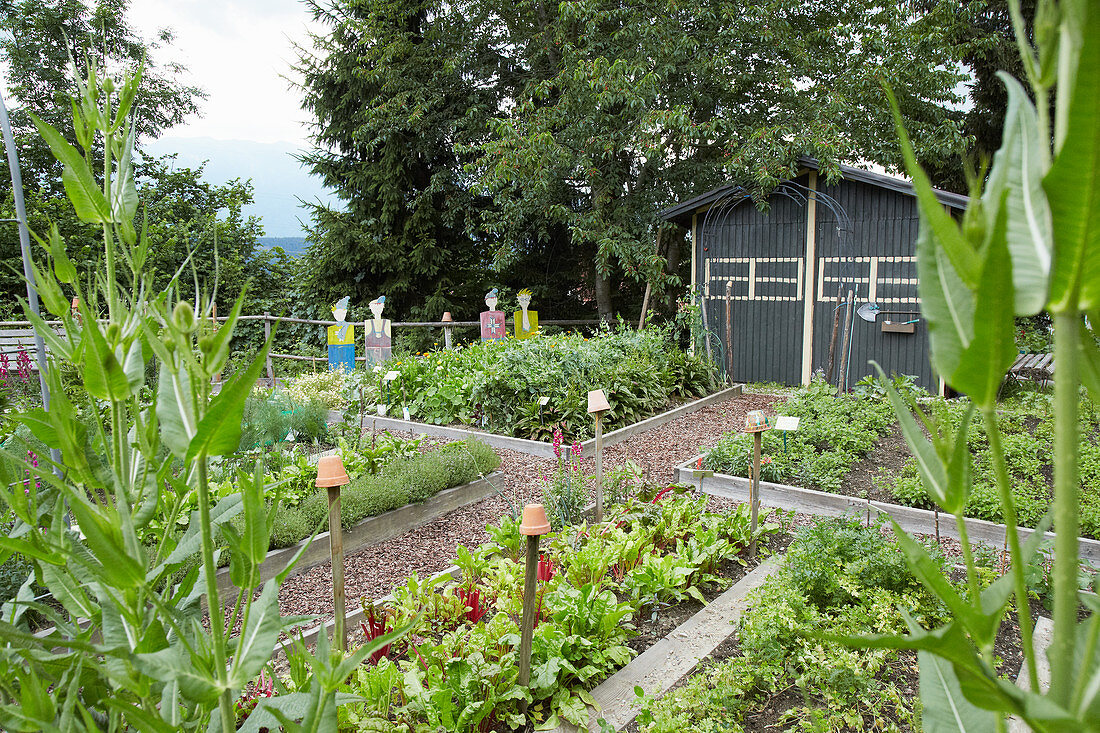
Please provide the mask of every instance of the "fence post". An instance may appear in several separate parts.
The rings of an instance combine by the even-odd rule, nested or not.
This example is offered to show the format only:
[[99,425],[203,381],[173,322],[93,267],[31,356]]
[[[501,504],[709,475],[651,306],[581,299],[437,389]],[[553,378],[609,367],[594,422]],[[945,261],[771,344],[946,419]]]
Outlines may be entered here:
[[[272,361],[269,348],[266,358],[266,368],[271,388],[273,389],[275,384]],[[271,332],[270,313],[265,311],[264,318],[265,343],[269,342]]]

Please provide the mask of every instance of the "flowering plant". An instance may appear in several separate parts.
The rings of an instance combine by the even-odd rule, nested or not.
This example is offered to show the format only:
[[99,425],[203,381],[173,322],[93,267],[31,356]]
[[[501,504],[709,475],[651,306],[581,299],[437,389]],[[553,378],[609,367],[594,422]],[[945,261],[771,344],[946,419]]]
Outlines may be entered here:
[[569,450],[563,449],[563,435],[559,426],[553,433],[553,449],[557,463],[554,473],[548,478],[544,478],[543,501],[552,526],[559,530],[567,526],[580,523],[584,507],[588,500],[588,479],[582,468],[581,445],[574,441]]

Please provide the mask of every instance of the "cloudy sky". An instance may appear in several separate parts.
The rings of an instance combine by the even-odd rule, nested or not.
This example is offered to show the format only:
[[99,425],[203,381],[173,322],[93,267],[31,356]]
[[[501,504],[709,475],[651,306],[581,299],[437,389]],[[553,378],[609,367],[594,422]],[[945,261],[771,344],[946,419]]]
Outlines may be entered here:
[[207,137],[225,140],[251,140],[264,143],[287,142],[302,146],[307,135],[298,92],[289,88],[290,67],[296,58],[292,42],[305,42],[309,17],[300,0],[133,0],[129,15],[130,21],[143,37],[150,38],[158,28],[169,27],[177,34],[172,48],[159,50],[157,61],[178,61],[189,69],[189,82],[205,90],[209,96],[202,104],[202,116],[170,131],[170,135],[180,137]]

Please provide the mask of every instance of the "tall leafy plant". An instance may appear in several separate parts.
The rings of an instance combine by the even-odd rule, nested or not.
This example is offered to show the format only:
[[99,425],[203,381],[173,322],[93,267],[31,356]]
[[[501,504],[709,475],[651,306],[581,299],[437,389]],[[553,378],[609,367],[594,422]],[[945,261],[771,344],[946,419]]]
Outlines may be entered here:
[[[197,306],[175,298],[175,281],[165,290],[151,288],[144,266],[152,242],[134,226],[138,205],[131,157],[135,131],[131,110],[140,82],[140,71],[116,83],[92,66],[78,82],[80,93],[72,106],[77,149],[51,125],[34,117],[38,130],[62,166],[64,187],[77,216],[102,231],[105,271],[87,286],[80,282],[56,227],[41,241],[49,262],[34,272],[43,305],[64,327],[59,334],[24,304],[24,311],[50,346],[52,367],[46,372],[53,399],[49,410],[35,409],[13,416],[46,445],[61,449],[64,462],[53,465],[42,455],[37,468],[25,464],[26,449],[8,447],[0,464],[0,496],[17,517],[11,534],[0,539],[0,561],[15,551],[30,559],[35,569],[0,619],[0,726],[7,730],[233,730],[233,700],[268,661],[281,631],[301,619],[280,617],[277,593],[282,576],[269,580],[253,598],[276,509],[265,504],[262,471],[239,475],[240,493],[212,505],[208,460],[237,450],[245,400],[262,367],[265,349],[215,396],[210,394],[211,377],[224,367],[242,301],[238,299],[224,328],[212,335],[199,332],[200,317],[208,317],[212,298],[196,296]],[[263,706],[314,730],[335,718],[335,690],[363,650],[345,660],[324,654],[298,663],[313,666],[313,677],[296,695],[277,696]],[[231,550],[230,574],[239,591],[235,599],[222,599],[216,581],[215,533],[219,530]],[[59,365],[75,367],[87,389],[86,422],[72,420],[76,408],[62,386]],[[176,518],[197,497],[188,530],[180,536],[150,531],[150,521],[160,512]],[[53,626],[46,632],[32,635],[27,622],[32,610]],[[30,589],[35,578],[46,587],[57,605],[36,601]],[[120,289],[116,273],[128,268],[132,288]],[[23,489],[26,469],[38,477],[41,487]],[[158,374],[154,394],[146,379],[154,363]],[[93,173],[92,160],[103,161],[99,178]],[[64,288],[76,294],[79,304],[71,306]],[[209,625],[203,626],[205,596]]]
[[[1100,601],[1094,593],[1078,591],[1079,459],[1077,420],[1080,384],[1084,384],[1094,400],[1100,400],[1100,357],[1095,330],[1100,322],[1100,3],[1088,0],[1042,0],[1036,10],[1034,44],[1025,33],[1018,1],[1011,3],[1030,94],[1022,83],[1002,73],[1009,100],[1002,141],[982,190],[975,190],[961,224],[940,207],[899,123],[902,148],[916,188],[922,218],[917,250],[922,311],[928,321],[933,365],[951,387],[968,395],[973,407],[955,432],[918,411],[916,417],[894,389],[888,389],[928,494],[943,510],[956,515],[967,567],[967,592],[957,592],[919,543],[894,527],[913,571],[952,611],[952,622],[929,632],[910,622],[910,636],[864,640],[855,643],[919,649],[925,731],[1004,730],[1005,715],[1019,716],[1036,731],[1100,730]],[[1054,638],[1048,654],[1051,670],[1049,691],[1040,691],[1036,650],[1023,571],[1038,547],[1038,534],[1022,544],[1016,530],[1016,511],[995,411],[997,390],[1015,356],[1013,318],[1032,315],[1046,308],[1054,320],[1056,364],[1053,527],[1056,531],[1054,563]],[[982,591],[961,516],[971,485],[967,433],[976,414],[982,419],[988,436],[1012,562],[1011,573]],[[1014,595],[1030,689],[1023,689],[997,676],[992,645]],[[1078,623],[1079,603],[1091,609],[1091,616]],[[1055,89],[1053,131],[1046,112]],[[933,437],[924,437],[918,416]]]

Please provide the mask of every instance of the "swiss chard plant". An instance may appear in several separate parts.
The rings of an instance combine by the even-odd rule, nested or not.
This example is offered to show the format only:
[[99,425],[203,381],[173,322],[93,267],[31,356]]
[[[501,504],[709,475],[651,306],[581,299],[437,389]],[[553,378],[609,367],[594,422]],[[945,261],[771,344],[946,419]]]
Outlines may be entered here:
[[[911,409],[893,389],[888,390],[926,490],[940,508],[959,517],[972,487],[967,437],[973,418],[981,418],[987,432],[1011,560],[1011,573],[982,591],[963,520],[958,519],[969,590],[957,592],[918,542],[894,528],[915,574],[951,611],[952,621],[929,631],[912,622],[909,635],[861,642],[919,650],[925,731],[1004,730],[1006,715],[1016,715],[1037,731],[1100,731],[1100,600],[1095,593],[1081,591],[1078,584],[1079,482],[1078,394],[1083,385],[1093,400],[1100,400],[1100,355],[1096,330],[1100,322],[1100,5],[1086,0],[1038,1],[1033,36],[1027,36],[1018,0],[1009,1],[1028,86],[1004,73],[1008,102],[1002,142],[982,189],[976,186],[961,222],[954,220],[937,201],[904,132],[899,135],[921,208],[921,227],[917,248],[922,315],[928,321],[932,364],[950,387],[969,396],[971,411],[955,429]],[[1049,311],[1054,322],[1054,494],[1051,517],[1056,535],[1053,560],[1053,641],[1047,653],[1051,671],[1049,689],[1040,689],[1034,627],[1027,594],[1025,571],[1039,544],[1037,534],[1024,543],[1016,532],[1017,514],[996,417],[997,390],[1016,356],[1014,318]],[[1028,691],[995,673],[994,640],[1013,601],[1020,628]],[[1089,612],[1081,622],[1078,617],[1082,605]]]

